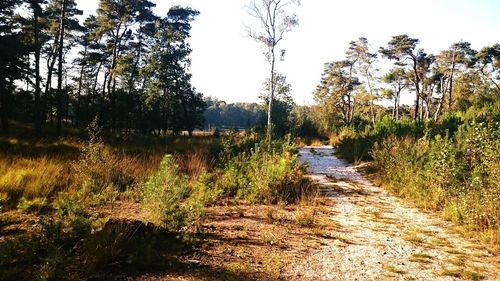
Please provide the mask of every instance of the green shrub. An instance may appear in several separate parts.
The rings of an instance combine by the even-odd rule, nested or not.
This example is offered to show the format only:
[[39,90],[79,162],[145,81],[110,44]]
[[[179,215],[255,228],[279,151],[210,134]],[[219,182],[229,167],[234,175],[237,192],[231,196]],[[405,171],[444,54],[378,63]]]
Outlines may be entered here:
[[79,192],[75,194],[72,194],[64,192],[60,192],[57,197],[52,204],[52,205],[57,212],[55,213],[60,217],[66,217],[76,215],[83,215],[87,207],[83,198],[82,193],[84,192]]
[[149,178],[144,187],[143,208],[146,212],[149,221],[173,231],[178,231],[187,224],[188,211],[183,204],[189,196],[191,192],[189,185],[188,178],[179,174],[179,168],[174,162],[171,156],[167,155],[163,159],[157,172]]
[[408,137],[415,140],[426,136],[430,138],[437,135],[452,135],[458,128],[461,123],[461,119],[455,116],[451,116],[443,119],[436,123],[429,121],[425,122],[409,120],[404,120],[396,121],[385,115],[381,120],[371,126],[365,126],[363,131],[356,130],[352,128],[342,128],[339,134],[332,134],[330,143],[336,148],[336,152],[344,159],[350,162],[355,162],[365,160],[373,160],[372,155],[372,151],[375,143],[380,142],[389,137],[397,137],[401,138]]
[[192,186],[193,192],[192,196],[195,202],[202,202],[206,206],[215,204],[219,198],[223,191],[216,186],[214,182],[216,177],[213,174],[203,170],[191,184]]
[[244,160],[238,160],[232,159],[226,166],[216,182],[216,186],[221,190],[222,190],[224,195],[229,196],[236,196],[240,190],[247,186],[248,186],[248,179],[243,171],[243,167]]
[[188,177],[179,172],[179,167],[175,162],[172,156],[166,155],[161,162],[159,170],[151,176],[145,184],[142,205],[143,209],[147,215],[147,220],[155,224],[163,227],[170,231],[179,231],[188,226],[194,226],[203,214],[205,205],[214,203],[220,191],[211,188],[212,175],[206,172],[200,173],[198,177],[190,182]]
[[26,198],[22,197],[18,203],[17,208],[25,212],[32,213],[38,213],[48,208],[47,200],[44,198],[36,198],[32,200],[27,200]]
[[453,137],[437,135],[431,139],[423,138],[416,140],[409,138],[402,139],[394,137],[390,137],[375,145],[372,154],[376,168],[379,181],[386,187],[398,195],[412,199],[421,207],[442,211],[445,217],[459,224],[465,225],[471,229],[481,231],[493,230],[498,231],[500,227],[500,156],[498,152],[500,148],[500,130],[498,123],[488,124],[472,122],[460,125]]
[[271,144],[263,142],[254,146],[256,147],[248,154],[241,153],[230,160],[222,171],[216,184],[219,188],[223,190],[226,196],[234,196],[247,199],[251,202],[266,203],[294,203],[300,200],[315,195],[316,188],[309,180],[304,177],[305,169],[298,161],[294,148],[289,138],[285,140],[276,140]]

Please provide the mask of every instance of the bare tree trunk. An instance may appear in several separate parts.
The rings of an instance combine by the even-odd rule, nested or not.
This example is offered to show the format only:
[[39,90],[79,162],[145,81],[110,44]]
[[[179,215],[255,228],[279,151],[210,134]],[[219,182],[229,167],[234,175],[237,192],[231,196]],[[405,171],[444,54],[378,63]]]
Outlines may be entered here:
[[109,70],[110,75],[107,86],[108,94],[110,99],[111,127],[112,131],[115,127],[116,117],[115,118],[116,110],[115,101],[116,79],[116,74],[115,72],[117,63],[118,55],[118,51],[120,39],[120,32],[122,24],[123,23],[119,23],[116,29],[116,32],[114,40],[112,54],[112,58]]
[[370,75],[368,72],[366,75],[367,84],[369,89],[370,97],[370,110],[372,122],[373,125],[375,125],[375,119],[374,104],[373,100],[374,100],[373,90],[370,81]]
[[396,111],[397,101],[397,97],[395,93],[394,97],[394,101],[392,113],[392,119],[395,120],[396,120]]
[[100,62],[95,73],[95,77],[94,82],[92,88],[91,95],[92,95],[91,99],[92,111],[92,118],[95,118],[95,115],[99,112],[96,112],[97,101],[96,101],[98,96],[97,87],[99,75],[103,63],[101,60]]
[[266,57],[271,66],[270,84],[268,106],[267,127],[267,137],[270,142],[272,138],[272,118],[273,104],[276,84],[275,77],[276,58],[275,49],[278,44],[283,38],[283,34],[290,30],[290,28],[297,24],[296,20],[294,16],[290,17],[285,15],[284,7],[293,3],[295,1],[271,0],[263,0],[262,5],[258,5],[256,0],[252,2],[248,9],[250,14],[257,19],[262,25],[263,33],[253,33],[249,29],[249,35],[258,41],[264,43],[267,49]]
[[443,97],[441,99],[440,103],[439,103],[435,113],[434,116],[434,121],[437,121],[440,115],[441,109],[443,104],[444,94]]
[[396,116],[395,116],[396,118],[395,119],[396,121],[399,120],[400,103],[400,95],[401,89],[399,89],[397,93],[396,111]]
[[[84,71],[84,62],[82,62],[82,67],[81,65],[80,73],[78,83],[77,97],[77,101],[75,113],[75,127],[78,127],[79,125],[80,117],[81,97],[82,86]],[[84,60],[87,53],[87,46],[85,46],[84,51],[83,58]]]
[[131,94],[134,87],[134,79],[137,73],[138,66],[141,58],[142,52],[142,28],[143,30],[142,24],[139,28],[138,35],[139,40],[138,41],[138,51],[137,49],[136,59],[131,70],[130,75],[129,86],[128,84],[129,89],[128,90],[129,94]]
[[426,99],[425,100],[425,110],[424,117],[425,119],[429,119],[430,109],[430,105],[429,98],[428,98]]
[[6,136],[9,136],[9,126],[7,108],[7,94],[5,90],[5,88],[2,82],[3,82],[3,78],[1,76],[0,79],[0,119],[2,127],[3,134]]
[[[452,64],[450,77],[449,82],[449,93],[448,106],[448,110],[451,111],[452,105],[452,96],[453,82],[453,78],[455,69],[456,59],[456,47],[454,47],[452,57]],[[444,94],[443,97],[444,99]]]
[[65,10],[66,0],[61,0],[60,28],[59,32],[60,32],[59,36],[58,65],[58,77],[57,100],[57,123],[56,132],[57,136],[61,136],[62,122],[62,84],[63,76],[62,78],[63,59],[64,37],[64,32]]
[[36,135],[39,137],[41,134],[41,119],[40,96],[40,58],[39,25],[39,21],[40,5],[37,0],[33,7],[33,13],[34,17],[33,21],[34,31],[35,56],[35,81],[34,104],[34,124]]
[[[351,106],[351,98],[352,91],[348,89],[348,124],[349,126],[353,118],[354,110],[353,105]],[[350,87],[352,80],[353,69],[355,62],[354,60],[350,65],[348,83],[348,87]]]
[[419,118],[419,120],[423,120],[424,118],[425,100],[422,96],[422,100],[420,102]]
[[353,96],[352,101],[352,103],[350,117],[349,123],[351,124],[354,116],[355,104],[355,100]]
[[101,92],[101,96],[103,96],[100,98],[104,99],[106,92],[106,88],[109,75],[110,76],[109,72],[108,72],[104,74],[104,79]]
[[441,112],[443,109],[444,100],[446,96],[447,90],[446,84],[450,83],[447,80],[445,83],[445,76],[442,76],[440,80],[441,91],[442,95],[439,102],[438,106],[434,115],[434,121],[437,121],[439,117],[441,114]]
[[413,62],[414,82],[416,90],[415,110],[414,115],[414,120],[417,120],[419,117],[420,97],[420,80],[417,69],[417,61],[416,57],[412,56]]
[[272,46],[271,51],[271,74],[270,89],[268,106],[267,127],[267,137],[269,141],[269,143],[272,139],[272,130],[273,132],[272,123],[272,113],[274,96],[275,88],[275,53],[274,46]]
[[346,108],[346,122],[345,120],[346,125],[348,125],[350,124],[351,116],[350,118],[351,112],[351,97],[348,93],[347,97]]
[[[57,48],[58,44],[58,38],[57,38],[54,43],[54,49],[53,51],[49,53],[49,55],[47,59],[47,71],[48,71],[46,80],[44,95],[44,99],[42,103],[42,122],[44,123],[46,122],[48,105],[52,105],[50,103],[51,95],[52,79],[53,71],[55,67],[56,58],[55,53],[55,49]],[[52,113],[50,112],[51,124],[52,122]]]

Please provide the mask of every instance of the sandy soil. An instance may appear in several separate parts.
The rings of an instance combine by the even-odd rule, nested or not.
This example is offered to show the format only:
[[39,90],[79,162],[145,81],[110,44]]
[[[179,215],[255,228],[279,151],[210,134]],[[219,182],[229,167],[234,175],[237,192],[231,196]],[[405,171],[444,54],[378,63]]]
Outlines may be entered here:
[[411,207],[406,203],[375,186],[352,166],[334,156],[332,147],[322,147],[305,147],[300,149],[301,160],[308,163],[310,176],[320,183],[324,195],[334,202],[331,219],[334,224],[338,226],[333,236],[338,239],[331,239],[322,247],[314,251],[297,265],[288,266],[284,279],[291,280],[456,280],[461,279],[484,280],[500,280],[500,257],[488,252],[479,246],[471,243],[450,231],[450,224],[432,214],[428,214]]

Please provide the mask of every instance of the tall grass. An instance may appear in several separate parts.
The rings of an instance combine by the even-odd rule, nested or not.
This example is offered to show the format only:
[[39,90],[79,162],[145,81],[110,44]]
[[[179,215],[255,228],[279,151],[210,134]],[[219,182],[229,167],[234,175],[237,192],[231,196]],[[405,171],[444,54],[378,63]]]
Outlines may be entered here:
[[35,158],[27,158],[5,157],[0,160],[0,193],[3,193],[6,198],[5,203],[7,207],[15,206],[22,197],[29,199],[33,199],[39,197],[48,197],[52,195],[56,192],[70,188],[72,184],[71,174],[67,165],[62,161],[55,159],[51,159],[47,157]]
[[113,141],[96,140],[82,141],[73,139],[53,140],[10,139],[0,138],[0,209],[14,209],[22,198],[29,200],[40,198],[45,199],[48,204],[58,197],[59,192],[75,193],[83,188],[96,194],[101,193],[132,191],[142,192],[142,188],[148,177],[156,171],[165,153],[173,153],[179,164],[181,172],[193,176],[200,174],[204,168],[214,166],[214,162],[220,150],[219,140],[207,137],[197,137],[190,139],[186,137],[168,138],[166,142],[160,139],[149,138],[141,147],[137,139],[131,140],[130,147],[123,141],[113,146]]

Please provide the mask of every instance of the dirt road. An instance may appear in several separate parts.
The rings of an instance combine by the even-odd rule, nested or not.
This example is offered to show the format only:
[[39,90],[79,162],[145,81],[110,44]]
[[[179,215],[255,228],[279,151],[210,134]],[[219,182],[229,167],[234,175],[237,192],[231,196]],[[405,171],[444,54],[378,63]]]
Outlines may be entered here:
[[434,215],[422,212],[375,186],[356,171],[354,167],[334,156],[332,147],[305,147],[300,150],[301,161],[308,162],[311,177],[320,182],[324,195],[334,201],[332,221],[336,226],[336,231],[324,246],[315,251],[298,265],[290,266],[287,270],[286,279],[293,280],[457,280],[461,279],[484,280],[500,280],[500,258],[450,231],[450,224]]

